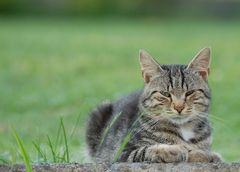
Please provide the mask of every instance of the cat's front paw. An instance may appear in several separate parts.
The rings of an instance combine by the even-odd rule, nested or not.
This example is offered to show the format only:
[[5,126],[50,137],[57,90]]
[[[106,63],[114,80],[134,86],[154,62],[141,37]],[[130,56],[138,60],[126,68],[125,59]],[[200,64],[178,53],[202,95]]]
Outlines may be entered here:
[[211,153],[211,158],[212,156],[211,161],[211,162],[215,163],[219,162],[223,162],[223,160],[220,154],[216,153]]
[[202,162],[209,163],[222,162],[221,156],[215,153],[207,152],[200,150],[193,150],[189,152],[188,160],[186,161],[191,162]]
[[155,162],[157,163],[160,162],[166,163],[179,162],[187,161],[188,157],[188,150],[183,147],[179,145],[166,145],[162,144],[164,145],[156,145],[149,147],[149,148],[146,155],[146,161]]

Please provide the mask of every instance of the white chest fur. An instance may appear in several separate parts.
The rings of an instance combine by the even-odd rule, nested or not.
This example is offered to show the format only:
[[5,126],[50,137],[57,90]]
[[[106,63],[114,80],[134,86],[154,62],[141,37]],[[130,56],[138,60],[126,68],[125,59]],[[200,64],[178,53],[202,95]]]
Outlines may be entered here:
[[184,140],[187,141],[189,141],[192,137],[193,139],[195,135],[191,128],[187,127],[182,127],[181,129],[181,133]]

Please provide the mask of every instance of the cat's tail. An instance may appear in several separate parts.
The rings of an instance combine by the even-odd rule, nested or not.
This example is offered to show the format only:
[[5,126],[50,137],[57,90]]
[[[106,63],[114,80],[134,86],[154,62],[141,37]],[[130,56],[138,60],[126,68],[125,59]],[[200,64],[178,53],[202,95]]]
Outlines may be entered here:
[[90,116],[86,131],[86,139],[89,150],[90,155],[93,157],[94,157],[96,153],[101,141],[101,137],[105,128],[106,127],[108,122],[111,117],[113,109],[113,107],[112,103],[108,102],[105,102],[99,106],[90,113]]

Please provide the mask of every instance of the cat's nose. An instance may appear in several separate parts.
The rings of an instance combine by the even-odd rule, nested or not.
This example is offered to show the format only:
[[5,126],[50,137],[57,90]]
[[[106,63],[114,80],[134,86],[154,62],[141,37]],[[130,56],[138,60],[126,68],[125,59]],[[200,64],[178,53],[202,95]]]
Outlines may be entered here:
[[180,101],[173,103],[173,106],[176,111],[180,114],[185,107],[184,102],[185,101]]

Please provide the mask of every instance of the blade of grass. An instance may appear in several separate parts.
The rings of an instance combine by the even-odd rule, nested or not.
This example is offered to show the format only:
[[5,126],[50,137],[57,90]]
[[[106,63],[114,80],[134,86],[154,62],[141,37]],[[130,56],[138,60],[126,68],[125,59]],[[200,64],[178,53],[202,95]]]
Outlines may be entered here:
[[60,163],[64,162],[62,160],[61,153],[60,149],[61,149],[62,136],[61,131],[62,131],[62,127],[61,120],[60,120],[58,129],[57,134],[57,136],[55,142],[55,153],[57,154],[56,157],[58,162]]
[[126,136],[125,136],[123,141],[122,144],[121,144],[119,149],[114,159],[114,162],[116,162],[120,157],[124,149],[132,136],[132,135],[133,134],[131,130],[130,132],[128,132]]
[[65,155],[61,156],[56,157],[58,158],[58,162],[61,163],[67,162],[66,161],[66,160],[64,156]]
[[72,138],[75,132],[78,125],[80,121],[80,118],[81,114],[79,114],[77,118],[76,122],[71,132],[70,137],[71,138]]
[[63,154],[62,159],[61,157],[62,162],[66,163],[67,162],[66,157],[66,150],[65,148]]
[[39,156],[41,157],[39,158],[42,158],[45,163],[47,162],[47,158],[45,153],[42,152],[44,151],[42,151],[40,146],[38,145],[40,144],[36,144],[34,141],[33,143],[34,147],[37,151]]
[[103,133],[103,135],[100,143],[99,148],[101,147],[103,143],[106,138],[107,135],[109,131],[120,116],[121,114],[121,112],[117,114],[113,119],[113,121],[112,119],[109,125],[107,125],[107,126]]
[[31,165],[29,156],[25,148],[24,147],[22,140],[21,140],[16,131],[14,128],[12,128],[13,134],[20,150],[21,154],[21,155],[23,158],[26,169],[27,172],[32,172],[32,165]]
[[67,139],[65,127],[63,122],[63,118],[61,118],[61,123],[63,134],[64,141],[66,154],[67,157],[65,158],[67,158],[66,161],[68,164],[70,161],[69,156],[69,152]]
[[56,150],[57,150],[60,138],[61,126],[61,122],[60,122],[57,132],[57,136],[55,142],[55,147],[54,152],[56,152]]
[[123,151],[131,138],[134,134],[134,128],[137,123],[140,117],[141,118],[144,114],[145,113],[141,113],[135,120],[130,128],[130,129],[127,134],[124,138],[122,143],[121,144],[119,149],[115,157],[114,158],[114,162],[116,162],[120,157]]
[[4,163],[5,164],[10,164],[11,162],[5,158],[0,156],[0,162]]
[[55,163],[57,162],[56,159],[56,155],[53,147],[52,142],[49,136],[47,134],[48,144],[49,145],[52,155],[54,164]]

